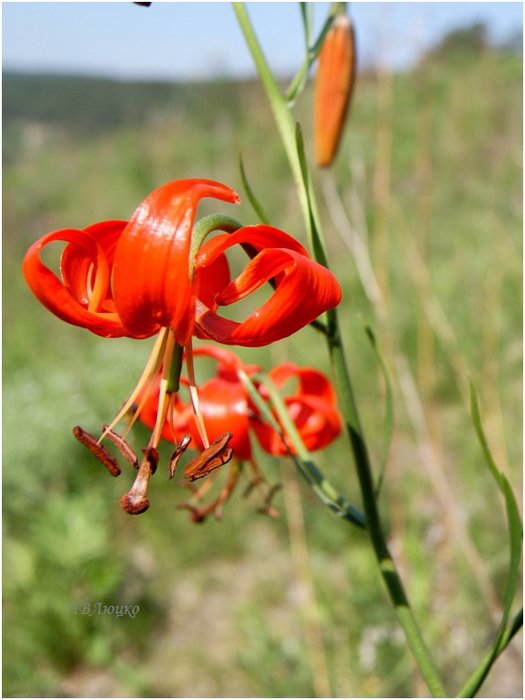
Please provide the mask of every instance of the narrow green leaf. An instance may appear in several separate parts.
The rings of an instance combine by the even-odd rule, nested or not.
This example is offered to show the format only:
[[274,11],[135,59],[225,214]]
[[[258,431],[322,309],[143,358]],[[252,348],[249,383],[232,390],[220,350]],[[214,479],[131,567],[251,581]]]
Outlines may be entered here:
[[483,431],[475,387],[471,380],[470,385],[470,401],[472,418],[477,435],[481,445],[486,462],[499,486],[501,475],[494,462],[491,454]]
[[260,202],[255,195],[255,194],[248,181],[242,159],[242,158],[239,154],[239,165],[241,180],[251,205],[261,222],[269,225],[270,222]]
[[[522,547],[522,525],[518,507],[513,492],[507,479],[503,473],[499,471],[492,457],[482,426],[476,392],[472,381],[470,387],[471,410],[473,422],[487,464],[493,476],[505,499],[505,503],[508,523],[510,546],[510,556],[509,573],[503,600],[503,616],[494,642],[488,653],[460,691],[457,697],[473,697],[478,691],[498,656],[503,650],[508,642],[504,643],[509,633],[506,628],[518,581]],[[516,617],[509,630],[512,631],[517,622]]]
[[317,57],[319,53],[325,38],[330,28],[337,13],[331,10],[315,42],[309,51],[310,59],[312,63]]
[[523,626],[523,609],[522,607],[515,616],[506,631],[502,639],[498,648],[498,655],[503,651],[510,642],[515,635]]
[[294,106],[297,99],[303,90],[307,82],[309,69],[311,64],[311,61],[308,54],[307,54],[299,70],[291,82],[285,94],[287,105],[290,108]]
[[385,387],[385,418],[383,436],[383,447],[382,456],[379,473],[375,489],[376,499],[379,496],[384,478],[388,456],[393,430],[393,418],[394,414],[393,403],[393,393],[390,378],[383,357],[379,350],[374,332],[368,324],[364,323],[365,331],[374,351],[384,379]]
[[306,47],[308,48],[310,40],[311,30],[311,13],[309,7],[310,3],[300,2],[300,9],[303,26]]
[[314,204],[311,185],[306,158],[302,130],[298,121],[296,124],[296,145],[298,158],[305,191],[307,196],[307,201],[313,253],[315,260],[326,267],[328,267],[327,258],[323,241],[322,240],[319,227],[317,223],[318,217]]
[[[291,82],[286,92],[286,98],[288,107],[293,107],[297,99],[303,90],[307,82],[309,71],[313,63],[316,59],[322,46],[325,37],[333,21],[335,14],[333,10],[331,10],[314,45],[310,48],[311,23],[311,17],[307,17],[303,6],[307,3],[301,3],[301,12],[303,20],[303,26],[305,33],[306,54],[300,69]],[[308,3],[309,9],[311,11],[311,3]]]
[[293,107],[297,98],[304,88],[306,84],[311,63],[309,55],[309,49],[312,21],[312,16],[310,3],[299,2],[304,34],[305,50],[305,57],[299,70],[291,82],[285,94],[288,107]]

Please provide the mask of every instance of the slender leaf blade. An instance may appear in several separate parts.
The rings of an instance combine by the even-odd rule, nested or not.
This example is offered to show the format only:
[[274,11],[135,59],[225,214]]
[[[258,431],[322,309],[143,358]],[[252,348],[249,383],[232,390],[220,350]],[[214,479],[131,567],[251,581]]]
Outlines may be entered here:
[[375,490],[376,494],[376,498],[379,496],[384,478],[393,431],[394,419],[394,407],[392,387],[389,374],[381,352],[379,350],[376,337],[371,327],[365,323],[364,325],[365,331],[373,349],[382,374],[385,386],[385,416],[383,432],[383,446],[381,462]]
[[523,528],[517,503],[508,480],[503,473],[499,471],[493,459],[483,430],[475,388],[471,381],[470,386],[471,409],[474,426],[487,464],[499,488],[504,496],[508,523],[510,554],[509,572],[503,600],[503,616],[494,642],[488,653],[460,691],[457,697],[473,697],[481,686],[494,662],[510,640],[509,631],[515,633],[515,627],[521,618],[516,617],[508,631],[506,628],[519,578],[519,569],[521,560]]
[[240,154],[238,160],[241,180],[251,205],[261,222],[269,225],[270,223],[269,219],[265,212],[263,207],[254,192],[248,181],[242,159]]

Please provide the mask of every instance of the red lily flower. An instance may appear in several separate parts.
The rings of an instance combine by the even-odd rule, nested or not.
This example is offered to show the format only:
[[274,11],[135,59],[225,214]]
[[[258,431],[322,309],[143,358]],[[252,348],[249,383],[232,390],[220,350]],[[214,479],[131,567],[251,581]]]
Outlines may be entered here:
[[[232,351],[211,346],[201,346],[194,350],[194,355],[207,356],[217,361],[216,375],[199,386],[199,400],[201,413],[210,442],[217,442],[227,431],[233,434],[229,444],[238,460],[250,462],[256,486],[262,481],[253,457],[248,429],[253,429],[263,449],[270,454],[277,456],[288,454],[288,449],[281,437],[261,415],[250,399],[245,387],[237,374],[241,369],[249,376],[260,370],[258,366],[244,364]],[[288,380],[295,378],[299,379],[297,388],[293,394],[285,398],[285,403],[303,441],[309,450],[317,450],[327,447],[341,432],[341,419],[337,409],[334,389],[326,376],[313,368],[300,368],[290,362],[275,367],[267,375],[276,386],[283,387]],[[189,404],[185,404],[178,395],[167,417],[161,434],[165,440],[179,444],[186,435],[191,436],[190,448],[202,450],[203,446],[198,424]],[[216,500],[205,508],[198,508],[195,504],[207,490],[207,486],[195,492],[190,505],[194,519],[201,521],[206,514],[216,509],[218,503],[223,504],[236,482],[236,476],[229,479],[226,488]],[[149,395],[140,412],[139,419],[151,429],[156,424],[159,386],[158,379],[154,389]],[[264,399],[268,398],[265,388],[259,384],[258,389]],[[189,475],[186,467],[185,476]]]
[[[200,241],[193,237],[195,212],[201,198],[210,197],[236,204],[240,199],[233,190],[219,183],[206,180],[182,180],[169,183],[157,189],[142,202],[129,221],[104,221],[81,230],[65,229],[49,233],[31,246],[24,259],[23,271],[29,286],[44,306],[61,319],[104,337],[128,337],[140,339],[158,335],[151,357],[138,384],[115,419],[97,442],[80,428],[74,433],[115,474],[117,470],[101,447],[100,440],[106,436],[118,443],[119,438],[111,429],[141,395],[144,402],[161,366],[163,367],[155,425],[133,488],[120,502],[129,513],[143,512],[149,504],[145,494],[150,475],[155,471],[158,457],[156,452],[170,404],[175,405],[183,351],[186,347],[189,384],[196,424],[205,450],[211,449],[203,419],[199,412],[193,368],[191,340],[193,335],[227,344],[259,346],[287,337],[339,303],[341,294],[338,283],[328,270],[310,259],[305,249],[286,233],[266,225],[241,227],[235,233],[218,235],[197,250]],[[217,309],[243,299],[272,278],[276,289],[269,300],[240,323],[218,316]],[[249,245],[256,255],[236,279],[231,279],[225,251],[237,243]],[[40,251],[53,240],[67,243],[60,261],[61,280],[40,261]],[[218,465],[232,450],[221,440],[219,454],[207,453],[210,463]],[[123,451],[127,457],[131,448],[126,445]]]
[[[298,367],[292,363],[285,363],[268,371],[268,377],[277,387],[281,387],[290,379],[295,377],[299,380],[297,390],[290,396],[286,396],[284,400],[290,415],[307,449],[313,451],[326,447],[340,434],[342,426],[340,415],[337,408],[335,391],[327,377],[315,369]],[[273,455],[287,455],[289,450],[278,433],[262,417],[258,416],[250,422],[263,449]],[[260,386],[259,391],[265,399],[269,398],[264,386]],[[274,411],[274,416],[278,421],[278,415]]]
[[[233,203],[239,203],[238,194],[222,184],[204,180],[181,180],[164,185],[151,194],[138,208],[129,222],[119,221],[100,222],[83,230],[65,229],[48,234],[31,246],[24,259],[23,270],[29,286],[40,301],[59,318],[103,336],[145,338],[157,334],[162,327],[170,328],[178,344],[185,346],[193,334],[228,344],[245,345],[264,345],[290,335],[339,303],[341,294],[336,280],[328,270],[310,259],[305,249],[286,233],[267,225],[247,226],[230,235],[217,236],[202,247],[195,259],[191,260],[191,237],[196,208],[201,198],[210,197]],[[279,281],[271,299],[241,323],[223,319],[216,312],[219,305],[229,305],[247,296],[273,277]],[[259,252],[238,278],[230,282],[228,264],[224,252],[234,244],[248,242]],[[40,260],[40,252],[48,243],[59,240],[67,243],[61,259],[62,282]]]

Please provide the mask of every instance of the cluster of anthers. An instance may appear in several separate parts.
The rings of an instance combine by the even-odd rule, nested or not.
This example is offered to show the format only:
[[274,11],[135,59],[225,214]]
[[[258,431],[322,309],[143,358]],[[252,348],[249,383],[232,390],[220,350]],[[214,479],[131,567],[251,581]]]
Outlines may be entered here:
[[[118,461],[101,442],[102,438],[106,437],[114,443],[128,462],[138,471],[132,487],[129,492],[121,497],[120,502],[123,509],[130,514],[140,514],[149,508],[149,501],[147,491],[150,476],[156,472],[159,456],[157,449],[150,446],[143,448],[144,456],[139,467],[137,455],[125,439],[104,424],[101,438],[97,439],[78,425],[73,430],[75,437],[90,450],[97,459],[106,467],[112,476],[119,476],[121,471]],[[215,469],[229,462],[233,455],[233,449],[227,446],[232,437],[232,433],[225,433],[205,449],[187,464],[184,474],[191,482],[205,476]],[[175,470],[179,459],[191,442],[191,435],[185,435],[177,445],[169,461],[168,467],[170,480],[175,474]],[[207,513],[201,513],[195,508],[196,520],[202,520]],[[227,499],[224,497],[213,504],[213,508],[217,508]]]

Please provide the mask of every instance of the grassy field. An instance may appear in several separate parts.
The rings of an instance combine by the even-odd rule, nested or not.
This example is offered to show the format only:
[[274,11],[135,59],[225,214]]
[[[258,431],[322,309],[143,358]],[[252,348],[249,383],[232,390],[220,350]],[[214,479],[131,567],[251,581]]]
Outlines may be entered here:
[[[186,492],[159,472],[152,480],[149,511],[136,519],[121,511],[117,501],[132,482],[129,470],[113,481],[70,433],[77,423],[94,433],[113,416],[140,375],[152,341],[104,340],[56,319],[33,298],[21,275],[21,262],[28,245],[50,230],[127,217],[149,192],[168,180],[192,177],[216,179],[237,189],[244,200],[240,207],[218,206],[245,223],[257,222],[241,185],[236,159],[241,152],[249,179],[275,224],[307,244],[291,176],[262,91],[257,84],[199,85],[144,101],[141,86],[128,86],[122,94],[87,81],[71,100],[71,80],[44,89],[53,108],[44,114],[33,107],[15,110],[15,93],[5,92],[3,289],[4,581],[4,696],[195,697],[424,696],[427,692],[409,655],[384,590],[367,536],[334,517],[294,474],[292,464],[258,455],[267,481],[284,483],[274,502],[282,517],[275,520],[259,514],[256,500],[237,491],[221,518],[195,526],[184,511],[174,509]],[[478,388],[484,424],[494,457],[520,496],[522,492],[522,57],[491,53],[426,63],[410,74],[365,76],[358,81],[347,132],[331,173],[314,172],[333,269],[344,291],[341,314],[350,369],[374,464],[382,457],[385,387],[361,320],[371,323],[393,379],[395,426],[380,504],[388,526],[389,541],[427,642],[452,694],[480,661],[495,632],[509,563],[504,510],[485,464],[471,423],[465,391],[470,376]],[[238,350],[243,359],[266,366],[289,360],[330,372],[325,346],[314,330],[309,328],[268,348]],[[497,663],[481,695],[521,697],[521,643],[518,637]],[[353,502],[359,504],[358,483],[344,437],[317,456],[331,481]],[[137,617],[71,614],[69,602],[139,605]],[[313,153],[310,87],[296,105],[309,156]],[[368,243],[372,268],[356,266],[353,235]],[[132,439],[137,450],[148,438],[139,426]],[[203,202],[202,213],[218,207]],[[111,98],[119,107],[112,119]]]

